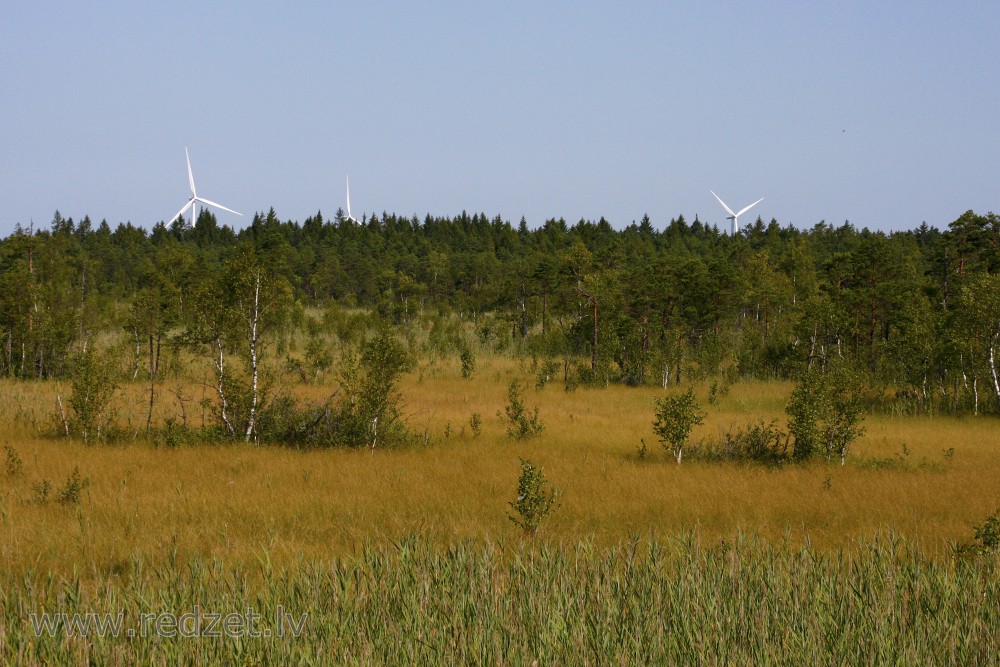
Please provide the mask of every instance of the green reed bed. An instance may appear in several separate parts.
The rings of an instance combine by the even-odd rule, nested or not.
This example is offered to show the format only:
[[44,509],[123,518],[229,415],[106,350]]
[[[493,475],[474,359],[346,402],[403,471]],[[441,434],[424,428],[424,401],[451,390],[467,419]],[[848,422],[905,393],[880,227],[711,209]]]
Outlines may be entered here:
[[[326,563],[306,562],[281,570],[272,569],[263,555],[258,566],[241,569],[216,561],[149,567],[136,555],[127,573],[103,578],[34,574],[0,581],[0,661],[18,664],[532,664],[844,664],[996,664],[1000,639],[1000,573],[996,556],[946,560],[927,558],[913,543],[883,535],[833,554],[739,536],[731,542],[704,548],[690,535],[672,542],[636,541],[603,551],[591,545],[463,545],[442,550],[414,538],[388,549],[366,549],[356,557]],[[30,615],[43,613],[104,614],[123,621],[118,631],[67,637],[65,624],[36,633]],[[253,631],[271,636],[249,637],[247,624],[232,623],[228,636],[214,637],[206,630],[212,614],[248,614],[258,614]],[[140,631],[140,615],[189,615],[171,638],[169,622]]]

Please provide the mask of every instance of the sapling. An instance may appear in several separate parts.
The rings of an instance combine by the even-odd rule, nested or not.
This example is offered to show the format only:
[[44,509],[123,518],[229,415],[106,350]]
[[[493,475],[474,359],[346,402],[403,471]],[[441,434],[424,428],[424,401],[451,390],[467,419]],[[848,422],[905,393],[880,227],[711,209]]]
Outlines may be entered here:
[[540,435],[544,427],[538,416],[538,410],[537,405],[530,414],[523,402],[521,384],[514,379],[508,386],[508,404],[504,410],[508,424],[507,432],[511,439],[526,439]]
[[683,449],[694,426],[702,424],[704,415],[700,410],[691,389],[681,394],[661,398],[656,401],[655,420],[653,424],[653,429],[665,449],[671,453],[677,464],[682,463]]
[[508,503],[514,510],[516,514],[509,514],[508,518],[521,529],[524,534],[529,537],[534,537],[542,520],[560,506],[556,501],[558,494],[556,490],[548,481],[540,468],[536,468],[530,460],[520,459],[521,471],[518,483],[518,493],[517,500]]

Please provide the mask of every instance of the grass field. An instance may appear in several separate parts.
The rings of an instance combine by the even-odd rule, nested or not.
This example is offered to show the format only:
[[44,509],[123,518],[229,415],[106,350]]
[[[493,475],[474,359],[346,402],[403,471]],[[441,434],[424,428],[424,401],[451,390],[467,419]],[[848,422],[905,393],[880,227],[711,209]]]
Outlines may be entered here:
[[[769,584],[794,598],[777,604],[763,634],[742,644],[734,634],[733,652],[718,655],[717,663],[760,663],[756,647],[784,641],[803,647],[832,632],[844,606],[862,610],[864,597],[839,600],[852,571],[843,558],[869,569],[887,613],[919,614],[870,559],[875,538],[890,532],[915,555],[904,560],[955,589],[936,605],[982,605],[972,621],[940,630],[953,656],[966,656],[958,640],[983,644],[983,628],[997,623],[995,561],[961,568],[952,561],[952,545],[972,540],[973,528],[1000,505],[1000,425],[992,418],[870,417],[845,466],[819,463],[778,467],[670,461],[652,434],[653,402],[662,390],[613,387],[566,392],[558,381],[537,392],[529,370],[507,359],[482,359],[473,380],[461,380],[457,363],[438,362],[408,376],[403,385],[408,425],[428,443],[391,450],[294,450],[278,446],[228,445],[157,446],[141,438],[91,446],[57,437],[56,394],[67,390],[51,384],[0,384],[0,440],[23,461],[18,475],[0,475],[0,563],[5,574],[5,656],[28,655],[41,663],[92,649],[31,641],[11,609],[68,609],[62,584],[82,586],[91,608],[141,607],[140,588],[164,608],[202,600],[230,606],[257,591],[273,602],[290,586],[313,587],[310,573],[354,561],[351,577],[400,577],[399,546],[417,540],[420,566],[409,581],[388,579],[360,598],[401,595],[397,586],[443,585],[434,572],[459,544],[467,560],[449,566],[498,586],[492,592],[518,588],[515,573],[483,574],[491,549],[547,549],[556,564],[538,570],[534,598],[522,601],[538,614],[565,601],[555,593],[577,580],[595,595],[564,628],[545,625],[508,627],[521,612],[501,608],[488,612],[503,631],[476,630],[449,616],[473,613],[450,607],[439,620],[461,634],[450,639],[465,652],[444,653],[443,636],[428,635],[436,625],[396,618],[393,622],[425,636],[400,655],[379,653],[373,627],[361,625],[367,641],[318,644],[350,648],[338,656],[347,661],[429,659],[464,662],[481,647],[487,663],[521,662],[526,655],[567,662],[683,656],[665,644],[641,653],[643,635],[656,629],[656,617],[635,616],[642,629],[603,648],[588,646],[587,632],[607,632],[614,618],[592,619],[585,607],[629,590],[590,580],[610,557],[620,570],[623,544],[675,544],[679,535],[697,535],[697,544],[648,569],[649,605],[711,599],[714,584],[706,573],[702,592],[654,592],[676,580],[666,573],[693,553],[713,553],[752,534],[748,560],[778,578]],[[783,420],[788,383],[737,384],[715,407],[705,404],[706,386],[696,388],[708,416],[693,434],[695,440],[758,418]],[[520,456],[536,462],[559,491],[560,505],[529,548],[507,517],[516,489]],[[538,407],[545,431],[535,440],[511,441],[496,414],[505,405],[507,382],[515,377],[526,383],[525,403]],[[771,544],[822,564],[814,578],[800,582],[792,559],[767,566]],[[713,612],[719,633],[727,620],[756,615],[745,590]],[[144,422],[141,387],[135,385],[122,400],[121,421],[131,427]],[[931,644],[868,620],[871,641],[908,640],[914,656]],[[76,466],[87,482],[76,505],[55,500]],[[779,638],[780,626],[818,609],[829,617]],[[191,567],[223,570],[183,595],[170,587],[191,586]],[[163,387],[157,420],[176,414],[177,403]],[[253,581],[259,572],[284,572],[275,591]],[[812,585],[828,587],[822,602],[804,603]],[[226,597],[224,590],[248,576],[248,591]],[[399,612],[421,614],[418,590]],[[482,435],[474,437],[468,421],[474,412],[482,415]],[[317,398],[330,395],[330,386],[295,390]],[[339,621],[313,601],[314,620]],[[857,657],[848,641],[836,654],[849,663]],[[447,599],[467,606],[475,596],[468,592]],[[150,661],[177,661],[150,648]],[[542,631],[537,645],[517,633]],[[643,437],[650,448],[645,460],[636,454]],[[685,640],[688,648],[706,645],[704,636]],[[41,502],[42,481],[50,481],[49,500]],[[581,547],[594,558],[581,566]]]
[[[53,433],[56,387],[49,385],[3,385],[3,443],[12,447],[24,462],[21,475],[0,477],[0,556],[8,571],[81,569],[108,573],[124,566],[135,549],[152,556],[174,548],[181,557],[223,557],[232,561],[252,561],[265,550],[276,561],[350,554],[365,544],[385,543],[416,532],[437,545],[472,539],[516,538],[506,502],[514,499],[520,456],[535,461],[559,491],[561,507],[541,529],[542,539],[572,543],[585,538],[605,546],[636,536],[668,536],[696,528],[707,541],[729,536],[739,530],[775,539],[788,532],[821,548],[845,545],[888,528],[920,543],[929,553],[944,555],[950,543],[971,538],[972,527],[1000,505],[1000,426],[992,419],[868,417],[866,434],[855,444],[847,466],[819,464],[773,468],[736,464],[672,463],[652,435],[652,402],[661,390],[614,387],[564,392],[560,383],[526,391],[526,404],[538,406],[545,429],[540,438],[512,442],[496,414],[505,405],[507,379],[523,375],[514,363],[486,361],[471,382],[460,379],[457,369],[448,366],[410,375],[403,387],[410,429],[429,436],[429,444],[386,451],[325,450],[301,451],[274,446],[231,445],[155,446],[140,439],[122,444],[92,446],[36,432],[43,424]],[[694,432],[694,440],[760,417],[784,421],[783,408],[790,384],[736,384]],[[78,507],[36,502],[35,485],[49,479],[55,496],[76,466],[89,481]],[[483,417],[482,436],[474,438],[468,421],[474,411]],[[162,414],[177,409],[171,395],[163,391]],[[651,448],[645,461],[637,456],[641,437]],[[328,387],[309,387],[314,396],[329,395]]]

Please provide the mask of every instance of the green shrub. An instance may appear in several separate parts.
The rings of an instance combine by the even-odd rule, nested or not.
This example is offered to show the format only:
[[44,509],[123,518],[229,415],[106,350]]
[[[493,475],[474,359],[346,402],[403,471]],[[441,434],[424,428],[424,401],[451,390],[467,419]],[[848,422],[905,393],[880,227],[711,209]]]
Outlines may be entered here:
[[43,479],[39,482],[31,484],[34,495],[34,500],[37,504],[42,505],[47,504],[52,488],[51,480]]
[[560,370],[560,365],[558,361],[554,360],[547,360],[538,369],[536,377],[535,389],[539,391],[543,389],[547,383],[551,381]]
[[694,458],[717,461],[731,461],[760,463],[768,465],[777,465],[790,459],[789,444],[790,436],[779,429],[776,421],[766,422],[761,418],[745,426],[732,426],[717,438],[709,440],[698,448],[689,448],[689,458]]
[[655,420],[653,424],[653,429],[665,449],[670,452],[678,464],[682,462],[683,449],[694,426],[702,424],[704,415],[701,411],[694,397],[693,392],[690,388],[682,394],[663,397],[656,401]]
[[118,383],[111,360],[97,353],[92,345],[74,357],[71,364],[72,372],[72,393],[68,401],[75,417],[74,421],[83,437],[85,443],[100,439],[103,431],[105,435],[113,420],[112,402],[118,389]]
[[476,357],[470,349],[466,347],[462,351],[460,356],[461,366],[461,375],[463,379],[467,380],[471,379],[476,367]]
[[413,362],[407,351],[390,331],[382,331],[362,344],[360,359],[355,359],[351,354],[345,357],[340,375],[341,383],[340,401],[333,415],[335,430],[339,444],[374,448],[380,444],[389,444],[405,437],[406,431],[401,421],[401,396],[397,390],[398,383],[404,373],[412,369]]
[[81,478],[79,467],[75,466],[65,485],[59,493],[57,499],[60,504],[67,505],[72,505],[79,504],[82,491],[89,486],[90,482],[89,478]]
[[508,404],[505,408],[505,413],[508,424],[507,431],[510,438],[515,439],[526,439],[540,435],[543,430],[544,426],[539,419],[537,405],[530,414],[523,402],[521,384],[514,379],[508,386]]
[[17,452],[11,446],[5,446],[6,458],[5,469],[7,475],[12,477],[20,475],[23,469],[23,463]]
[[518,493],[517,500],[508,503],[514,510],[515,514],[508,515],[509,520],[519,527],[526,536],[534,537],[538,530],[540,522],[544,519],[559,506],[556,501],[558,495],[554,487],[548,482],[540,468],[536,468],[529,460],[520,459],[521,471],[518,483]]
[[804,373],[791,395],[786,411],[789,416],[788,429],[794,440],[794,455],[796,459],[803,460],[822,453],[830,460],[838,456],[843,466],[850,444],[865,431],[861,423],[864,416],[862,401],[864,381],[860,374],[845,367],[837,367],[824,372],[816,368]]

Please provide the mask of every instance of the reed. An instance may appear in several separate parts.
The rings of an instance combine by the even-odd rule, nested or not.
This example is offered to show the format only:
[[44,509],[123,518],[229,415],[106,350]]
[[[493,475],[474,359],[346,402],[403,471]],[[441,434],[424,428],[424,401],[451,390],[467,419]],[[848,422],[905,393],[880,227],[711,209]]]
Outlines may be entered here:
[[[279,568],[263,557],[254,568],[233,567],[220,560],[150,562],[135,555],[123,574],[85,582],[78,574],[5,576],[0,624],[0,657],[16,664],[534,664],[989,664],[995,660],[1000,622],[1000,575],[996,558],[946,562],[926,556],[916,544],[888,532],[857,542],[850,550],[820,551],[812,547],[740,534],[710,545],[693,532],[668,539],[633,539],[605,549],[586,541],[572,545],[492,542],[437,547],[413,535],[388,548],[367,546],[355,557],[289,563]],[[195,608],[201,614],[254,612],[263,637],[107,636],[67,637],[65,624],[38,635],[28,620],[29,614],[105,614],[122,619],[119,634],[138,631],[140,614],[191,614]],[[278,638],[279,612],[285,635]],[[302,634],[289,635],[300,621]]]

